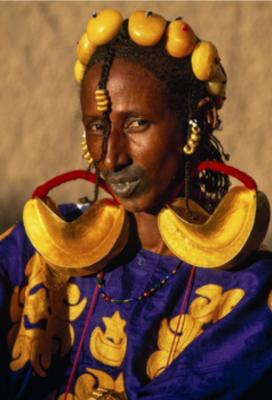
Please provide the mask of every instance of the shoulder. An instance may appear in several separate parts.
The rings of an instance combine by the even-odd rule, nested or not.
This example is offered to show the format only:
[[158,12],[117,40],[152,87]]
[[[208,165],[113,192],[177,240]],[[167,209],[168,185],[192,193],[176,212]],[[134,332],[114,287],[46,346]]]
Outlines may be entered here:
[[[0,278],[8,281],[13,286],[22,285],[25,278],[25,268],[30,258],[34,255],[35,251],[26,233],[22,222],[18,222],[1,234],[0,239]],[[64,204],[59,206],[59,208],[64,219],[68,221],[72,221],[80,216],[85,209],[75,204]]]
[[248,276],[250,279],[250,275],[253,278],[258,278],[258,281],[263,281],[268,279],[271,283],[272,273],[272,252],[266,250],[260,249],[252,254],[238,269],[233,272],[238,274],[242,277]]
[[217,302],[223,306],[228,303],[233,305],[239,303],[239,307],[235,307],[234,314],[244,312],[251,314],[253,309],[259,312],[264,312],[271,323],[272,312],[272,253],[268,251],[256,251],[241,265],[235,269],[225,270],[199,270],[196,275],[197,285],[197,293],[209,299],[216,297]]
[[25,232],[23,224],[19,221],[13,228],[0,242],[0,271],[1,277],[6,279],[14,286],[18,284],[21,284],[24,278],[24,271],[26,263],[33,254],[35,250],[31,244]]

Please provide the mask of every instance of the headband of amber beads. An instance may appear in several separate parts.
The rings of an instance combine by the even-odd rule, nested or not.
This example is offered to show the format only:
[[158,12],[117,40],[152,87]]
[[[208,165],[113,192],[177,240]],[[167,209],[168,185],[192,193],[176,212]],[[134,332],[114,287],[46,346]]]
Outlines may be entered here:
[[[169,55],[176,58],[180,58],[185,57],[191,54],[191,63],[194,76],[199,80],[206,82],[206,87],[208,92],[217,99],[218,109],[222,106],[225,96],[226,76],[220,63],[220,59],[216,48],[211,42],[199,40],[190,26],[182,19],[178,18],[168,23],[163,17],[150,11],[134,11],[128,19],[128,32],[131,40],[140,46],[155,46],[165,34],[165,48]],[[74,69],[75,79],[80,83],[84,75],[87,63],[96,50],[97,46],[101,46],[106,44],[112,40],[118,35],[123,21],[123,17],[118,11],[110,9],[105,9],[98,13],[94,12],[89,20],[87,24],[86,31],[81,37],[77,45],[77,59]],[[98,110],[104,111],[108,104],[106,93],[102,93],[101,89],[97,89],[101,91],[96,93]]]

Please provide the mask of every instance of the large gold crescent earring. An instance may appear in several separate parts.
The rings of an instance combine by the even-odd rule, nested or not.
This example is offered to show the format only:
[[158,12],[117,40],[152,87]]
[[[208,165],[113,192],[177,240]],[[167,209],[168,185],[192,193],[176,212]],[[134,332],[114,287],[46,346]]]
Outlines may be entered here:
[[39,187],[34,193],[34,197],[26,203],[23,212],[23,222],[28,236],[34,247],[42,256],[49,266],[58,271],[71,276],[78,276],[90,274],[94,274],[100,271],[114,258],[122,251],[128,239],[129,225],[125,209],[116,202],[106,199],[100,201],[91,206],[88,210],[77,219],[71,222],[66,222],[58,215],[43,201],[39,197],[46,198],[49,186],[51,190],[55,185],[55,181],[66,181],[81,178],[86,179],[87,176],[94,181],[95,177],[92,173],[84,171],[72,171],[56,178]]
[[196,216],[196,222],[188,221],[186,211],[185,200],[180,200],[162,209],[158,217],[158,226],[163,240],[171,251],[180,259],[192,265],[205,268],[232,268],[240,264],[253,252],[258,249],[265,236],[269,224],[270,214],[269,202],[264,194],[258,190],[255,182],[245,174],[235,169],[216,162],[206,162],[199,165],[198,170],[209,169],[226,172],[243,181],[246,186],[237,186],[230,190],[222,200],[212,215],[208,215],[201,207],[190,200],[190,208]]

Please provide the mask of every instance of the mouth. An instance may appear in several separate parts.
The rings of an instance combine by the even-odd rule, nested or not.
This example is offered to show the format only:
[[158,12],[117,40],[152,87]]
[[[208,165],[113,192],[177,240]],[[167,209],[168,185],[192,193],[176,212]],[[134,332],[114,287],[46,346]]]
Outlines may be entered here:
[[127,198],[131,196],[141,182],[141,179],[134,177],[121,177],[117,179],[111,179],[107,181],[114,193],[119,197],[123,198]]

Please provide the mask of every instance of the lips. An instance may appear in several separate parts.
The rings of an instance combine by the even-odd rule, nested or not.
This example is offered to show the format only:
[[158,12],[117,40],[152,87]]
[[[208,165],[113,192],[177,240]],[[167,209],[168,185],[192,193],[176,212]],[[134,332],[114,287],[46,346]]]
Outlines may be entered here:
[[150,188],[150,183],[148,175],[143,167],[139,165],[133,163],[123,168],[118,171],[102,171],[102,174],[106,182],[112,190],[118,197],[123,198],[137,197],[142,195]]
[[140,183],[141,179],[137,177],[121,177],[119,178],[111,179],[107,180],[107,182],[110,186],[114,193],[118,196],[124,198],[130,197],[136,189]]

